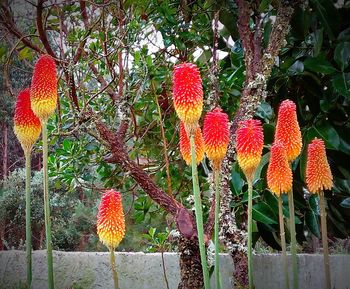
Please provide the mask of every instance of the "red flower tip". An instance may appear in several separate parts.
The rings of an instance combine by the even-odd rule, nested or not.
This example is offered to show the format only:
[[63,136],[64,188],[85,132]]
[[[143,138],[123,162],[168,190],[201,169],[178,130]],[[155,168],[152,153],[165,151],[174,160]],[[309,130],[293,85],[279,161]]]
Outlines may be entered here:
[[195,64],[189,63],[183,63],[176,66],[173,71],[173,96],[174,106],[180,120],[184,122],[188,126],[192,126],[195,128],[198,121],[201,115],[203,107],[203,97],[202,82],[199,70]]
[[302,146],[302,141],[300,128],[297,119],[296,106],[294,102],[288,99],[283,101],[280,105],[278,113],[276,128],[275,137],[275,141],[281,142],[285,147],[287,155],[288,161],[293,161],[300,153]]
[[283,193],[286,193],[290,191],[292,187],[292,173],[291,168],[288,161],[286,151],[284,145],[278,142],[272,145],[271,150],[270,161],[268,166],[267,175],[267,183],[269,188],[274,194],[279,195]]
[[333,185],[333,179],[329,164],[327,160],[326,152],[325,147],[323,140],[315,138],[308,146],[308,150],[306,170],[306,181],[308,189],[311,193],[319,193],[323,190],[330,190]]
[[97,220],[97,233],[101,242],[111,249],[115,249],[119,244],[125,235],[125,225],[124,214],[122,204],[122,199],[120,193],[112,189],[106,192],[102,195],[101,202],[99,206]]
[[31,88],[30,95],[31,93],[31,106],[34,113],[42,120],[47,120],[54,112],[56,108],[57,102],[57,78],[56,65],[54,60],[51,56],[47,55],[42,55],[38,60],[35,65],[32,79]]
[[263,149],[264,141],[263,129],[260,121],[256,120],[249,119],[240,122],[238,128],[236,132],[236,143],[237,159],[239,164],[247,178],[252,179],[255,171],[258,166],[260,162]]
[[222,161],[226,154],[229,141],[229,126],[228,122],[229,120],[227,114],[223,112],[220,108],[217,108],[212,111],[207,113],[204,120],[203,131],[204,143],[205,147],[205,151],[209,160],[213,163],[214,169],[218,169]]
[[14,131],[25,153],[28,153],[32,147],[39,137],[41,132],[41,124],[39,119],[33,112],[31,108],[30,97],[30,93],[28,88],[21,91],[18,95],[15,108],[14,119]]
[[[180,150],[181,154],[187,165],[191,165],[191,155],[190,140],[185,128],[184,122],[180,122]],[[197,127],[194,138],[195,145],[196,159],[197,164],[198,164],[203,160],[204,156],[204,142],[201,130],[198,124]]]

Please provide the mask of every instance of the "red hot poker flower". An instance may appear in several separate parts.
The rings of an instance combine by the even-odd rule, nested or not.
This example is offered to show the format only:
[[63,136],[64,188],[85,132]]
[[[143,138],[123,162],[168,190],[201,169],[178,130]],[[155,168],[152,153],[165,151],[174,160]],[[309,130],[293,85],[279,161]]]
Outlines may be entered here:
[[[185,126],[183,122],[180,122],[180,150],[181,154],[187,165],[191,165],[191,155],[190,140],[186,131]],[[194,138],[195,145],[196,159],[197,164],[198,164],[203,160],[204,156],[204,142],[201,130],[198,124],[197,127]]]
[[229,141],[229,129],[228,118],[227,114],[223,112],[220,108],[217,108],[212,111],[207,113],[204,120],[203,131],[205,150],[208,158],[212,163],[215,169],[219,169],[220,165],[226,154]]
[[125,225],[124,214],[122,205],[122,201],[120,193],[112,189],[106,192],[102,195],[101,202],[99,206],[98,214],[97,219],[97,233],[101,242],[109,248],[114,250],[119,244],[125,235]]
[[57,102],[57,78],[56,65],[54,60],[51,56],[47,55],[42,55],[38,60],[35,66],[32,79],[31,88],[30,95],[31,93],[31,106],[34,113],[42,120],[46,121],[54,112],[56,108]]
[[279,196],[280,194],[289,192],[292,187],[292,172],[290,166],[288,162],[287,155],[284,147],[282,143],[277,142],[272,145],[270,153],[271,153],[267,173],[267,183],[270,190],[275,194]]
[[327,160],[326,152],[325,147],[323,140],[315,138],[308,146],[308,150],[306,170],[306,181],[308,189],[312,193],[318,193],[323,190],[330,190],[333,185],[333,179],[329,164]]
[[263,149],[264,141],[263,131],[261,123],[259,120],[255,120],[249,119],[250,120],[241,121],[238,128],[236,132],[236,143],[237,159],[239,164],[247,178],[252,179],[255,171],[258,166],[260,162]]
[[33,112],[31,108],[30,99],[30,93],[28,88],[23,90],[19,94],[17,98],[15,109],[14,118],[14,131],[25,153],[28,153],[32,147],[39,137],[41,132],[41,124],[39,119]]
[[202,81],[199,70],[195,64],[189,63],[183,63],[175,66],[173,73],[173,96],[174,106],[180,120],[184,122],[185,126],[191,127],[193,130],[193,133],[196,128],[196,125],[201,115],[203,107],[203,98]]
[[289,162],[295,160],[300,153],[302,146],[302,142],[301,133],[297,118],[296,110],[296,106],[294,102],[288,99],[283,101],[280,105],[278,113],[276,128],[275,137],[275,141],[281,142],[284,146],[286,150],[287,156]]

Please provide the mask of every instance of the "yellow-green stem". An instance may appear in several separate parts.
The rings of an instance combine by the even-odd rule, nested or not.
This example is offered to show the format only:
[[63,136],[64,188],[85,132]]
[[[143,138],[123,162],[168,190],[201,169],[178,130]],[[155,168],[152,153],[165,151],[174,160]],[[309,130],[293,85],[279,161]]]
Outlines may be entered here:
[[222,288],[220,272],[220,265],[219,252],[220,248],[219,243],[219,222],[220,200],[220,171],[217,169],[214,170],[215,188],[215,214],[214,231],[215,253],[215,269],[216,287],[217,289],[221,289]]
[[118,279],[118,275],[117,272],[115,259],[114,248],[110,248],[110,261],[112,270],[114,285],[114,289],[119,289]]
[[290,224],[291,244],[292,263],[293,273],[293,287],[294,289],[298,289],[298,275],[297,254],[297,246],[296,239],[295,218],[294,202],[293,193],[293,189],[291,189],[291,190],[288,194],[288,200],[290,219]]
[[190,138],[191,155],[192,175],[193,189],[195,204],[195,209],[196,221],[197,231],[199,246],[201,262],[203,274],[204,286],[205,289],[210,289],[210,283],[208,267],[207,268],[206,251],[204,238],[203,219],[202,204],[200,195],[199,186],[196,158],[195,149],[194,135],[191,135]]
[[325,278],[326,286],[327,289],[331,289],[331,285],[330,266],[329,256],[328,243],[327,230],[326,215],[324,193],[323,191],[320,191],[319,198],[320,196],[320,201],[321,219],[321,223],[322,241],[323,245],[324,263]]
[[282,195],[278,196],[279,219],[280,229],[280,233],[282,252],[282,258],[284,271],[285,279],[285,289],[289,289],[289,282],[288,269],[288,265],[286,251],[286,244],[284,226],[284,221],[282,203]]
[[248,184],[248,271],[249,285],[249,289],[253,289],[254,288],[253,275],[253,268],[252,261],[253,263],[252,256],[252,229],[253,225],[252,220],[252,194],[253,188],[252,181],[249,177],[247,180]]
[[43,162],[44,196],[44,209],[45,219],[46,241],[47,252],[48,274],[48,281],[49,289],[54,289],[53,265],[52,247],[51,230],[50,208],[49,199],[49,195],[48,172],[48,150],[47,121],[42,121],[42,128],[43,150]]
[[30,150],[27,152],[25,152],[26,168],[26,203],[26,250],[27,272],[27,288],[30,289],[32,288],[32,242],[31,219],[31,189],[30,185],[31,175],[31,157]]

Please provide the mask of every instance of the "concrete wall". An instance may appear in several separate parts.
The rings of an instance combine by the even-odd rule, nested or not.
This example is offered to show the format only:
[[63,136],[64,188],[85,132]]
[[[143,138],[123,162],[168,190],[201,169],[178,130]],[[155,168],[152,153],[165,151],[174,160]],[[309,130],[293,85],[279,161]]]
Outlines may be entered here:
[[[54,251],[54,260],[55,280],[57,289],[66,289],[74,286],[75,289],[95,289],[100,288],[106,289],[113,288],[113,284],[108,253],[82,252],[60,252]],[[161,254],[129,253],[118,253],[116,255],[120,289],[167,289],[163,273],[161,258]],[[276,254],[254,256],[254,277],[256,289],[282,289],[284,282],[282,270],[282,262],[280,256]],[[0,288],[13,289],[21,280],[25,281],[25,252],[19,251],[1,251],[0,256]],[[300,289],[323,289],[323,270],[322,255],[310,255],[304,254],[299,256],[299,275]],[[331,257],[332,284],[334,289],[350,289],[350,255],[335,255]],[[33,289],[47,289],[46,251],[35,251],[33,255],[34,283]],[[164,253],[165,265],[170,289],[176,289],[179,281],[179,274],[178,255],[174,253]],[[221,259],[223,289],[233,289],[232,277],[233,267],[231,258],[226,254],[222,254]],[[215,288],[213,281],[211,288]]]

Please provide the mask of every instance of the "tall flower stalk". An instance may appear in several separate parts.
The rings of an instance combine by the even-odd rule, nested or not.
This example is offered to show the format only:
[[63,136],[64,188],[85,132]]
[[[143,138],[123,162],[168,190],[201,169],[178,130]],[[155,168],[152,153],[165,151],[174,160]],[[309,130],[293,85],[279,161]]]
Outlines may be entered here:
[[240,166],[246,177],[248,185],[248,268],[249,288],[254,289],[253,273],[252,246],[252,229],[253,225],[252,216],[252,200],[253,186],[254,174],[260,162],[264,143],[263,129],[259,120],[247,120],[239,122],[239,127],[236,132],[236,145],[237,159]]
[[45,219],[46,239],[48,270],[48,281],[49,289],[54,289],[53,261],[52,250],[51,224],[50,213],[49,195],[48,172],[48,148],[47,125],[49,117],[54,113],[57,105],[57,74],[55,61],[50,55],[44,55],[40,57],[35,65],[32,80],[30,92],[31,103],[31,107],[35,115],[40,119],[42,126],[43,154],[43,176],[44,198],[44,209]]
[[292,186],[292,171],[290,166],[288,162],[286,151],[283,145],[279,142],[275,142],[271,147],[270,156],[270,160],[267,171],[267,183],[270,190],[273,193],[278,197],[279,213],[279,218],[280,232],[282,252],[283,266],[285,278],[285,288],[289,289],[288,265],[286,251],[286,244],[284,226],[284,220],[282,206],[282,193],[286,193],[290,191]]
[[214,174],[215,194],[215,205],[214,228],[215,259],[215,272],[216,288],[221,289],[222,287],[220,275],[220,266],[219,253],[220,249],[219,236],[219,222],[220,200],[220,174],[221,164],[226,154],[229,141],[229,131],[228,116],[220,108],[216,108],[207,114],[204,120],[203,131],[204,145],[206,154],[212,165]]
[[[288,99],[281,103],[279,108],[277,120],[275,137],[275,141],[281,142],[284,146],[286,151],[287,159],[291,166],[293,161],[298,157],[301,151],[302,146],[302,142],[301,133],[297,118],[296,107],[295,103]],[[297,253],[296,231],[295,226],[295,213],[294,206],[293,189],[292,186],[288,194],[288,202],[290,218],[291,250],[292,256],[293,278],[293,288],[298,289],[298,276]]]
[[309,191],[314,194],[318,194],[320,199],[321,222],[321,226],[323,249],[324,258],[325,284],[327,289],[331,289],[331,279],[329,259],[326,215],[324,194],[324,190],[330,190],[333,185],[333,179],[332,175],[327,159],[325,147],[323,140],[315,138],[308,146],[308,150],[306,170],[306,183]]
[[115,249],[123,239],[125,235],[125,221],[122,203],[122,199],[120,193],[114,190],[109,190],[103,194],[99,207],[98,211],[97,222],[97,233],[101,242],[109,249],[110,255],[110,260],[113,277],[114,287],[115,289],[119,289],[119,285],[115,259]]
[[14,131],[21,145],[25,155],[26,171],[25,196],[26,202],[26,252],[27,274],[27,287],[28,289],[32,288],[32,245],[31,216],[31,188],[30,184],[31,180],[31,153],[32,147],[39,137],[41,132],[41,125],[40,120],[36,117],[31,108],[30,99],[30,94],[29,89],[25,89],[20,92],[17,98],[14,116]]
[[178,116],[184,125],[186,133],[189,139],[191,156],[192,176],[193,189],[195,204],[195,209],[197,232],[203,276],[204,284],[205,289],[210,289],[210,284],[209,273],[207,265],[203,223],[203,216],[201,199],[199,185],[197,167],[196,147],[195,143],[196,133],[198,125],[198,121],[201,117],[203,106],[203,94],[201,77],[197,66],[191,63],[183,63],[175,66],[173,73],[173,99],[176,112]]

